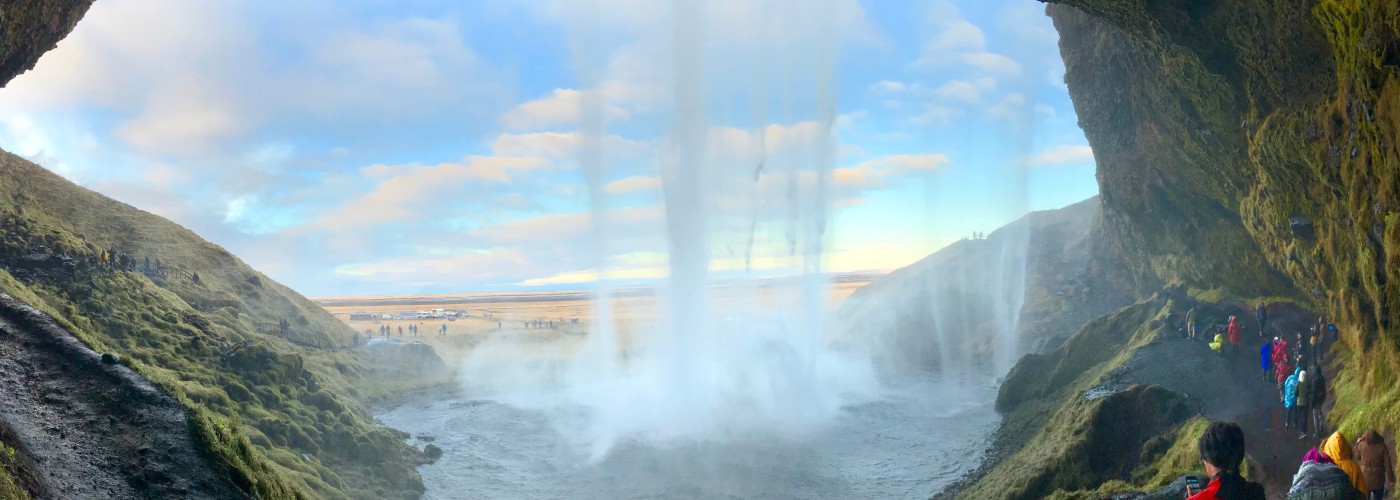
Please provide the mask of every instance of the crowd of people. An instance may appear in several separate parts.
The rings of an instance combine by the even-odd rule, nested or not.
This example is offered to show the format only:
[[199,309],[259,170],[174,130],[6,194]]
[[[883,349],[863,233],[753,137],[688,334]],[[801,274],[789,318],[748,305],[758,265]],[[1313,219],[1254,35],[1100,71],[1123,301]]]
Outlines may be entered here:
[[[1395,480],[1390,449],[1378,431],[1370,428],[1352,442],[1340,431],[1329,434],[1323,406],[1328,396],[1328,383],[1323,370],[1323,352],[1340,338],[1336,326],[1324,318],[1319,318],[1305,331],[1296,331],[1291,340],[1282,335],[1268,337],[1269,316],[1264,304],[1260,302],[1255,310],[1261,344],[1259,351],[1263,379],[1275,386],[1283,412],[1282,427],[1299,430],[1298,440],[1328,436],[1305,454],[1293,478],[1287,497],[1291,500],[1318,499],[1384,499]],[[1244,454],[1244,433],[1236,423],[1216,421],[1208,427],[1197,443],[1209,483],[1193,487],[1188,481],[1188,499],[1193,500],[1229,499],[1265,499],[1263,486],[1244,480],[1240,469]],[[1213,327],[1216,334],[1208,346],[1221,355],[1232,355],[1241,343],[1241,324],[1237,317],[1231,315],[1225,327]],[[1193,307],[1186,315],[1185,334],[1190,339],[1198,338],[1197,312]]]
[[[1289,500],[1383,500],[1395,481],[1389,447],[1377,431],[1369,429],[1351,444],[1341,432],[1333,433],[1317,447],[1306,452],[1297,471],[1293,476],[1287,496]],[[1244,434],[1241,428],[1233,422],[1214,422],[1207,427],[1197,443],[1204,471],[1208,477],[1208,483],[1203,485],[1188,478],[1187,488],[1188,500],[1265,500],[1265,490],[1260,484],[1248,481],[1242,475],[1242,464],[1246,452]]]

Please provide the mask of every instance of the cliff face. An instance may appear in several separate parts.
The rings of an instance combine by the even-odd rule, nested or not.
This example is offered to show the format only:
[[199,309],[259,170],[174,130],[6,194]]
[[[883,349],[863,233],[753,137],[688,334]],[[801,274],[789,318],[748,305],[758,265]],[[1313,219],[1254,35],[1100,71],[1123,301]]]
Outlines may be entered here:
[[[1176,337],[1182,315],[1192,306],[1215,316],[1246,315],[1256,302],[1268,302],[1298,318],[1319,313],[1333,319],[1343,334],[1328,371],[1336,404],[1329,416],[1334,426],[1352,437],[1369,426],[1393,436],[1400,428],[1400,218],[1400,3],[1368,0],[1307,0],[1295,3],[1253,0],[1052,0],[1046,9],[1060,34],[1068,89],[1097,161],[1101,200],[1095,265],[1106,277],[1148,300],[1086,325],[1058,350],[1022,358],[1001,389],[997,404],[1007,415],[995,450],[1008,458],[965,490],[968,496],[1034,497],[1054,493],[1069,498],[1099,498],[1113,492],[1156,487],[1174,475],[1194,471],[1196,464],[1150,453],[1149,448],[1191,449],[1194,436],[1183,429],[1146,440],[1134,471],[1088,471],[1094,454],[1051,444],[1072,442],[1092,417],[1075,412],[1103,388],[1135,383],[1166,385],[1186,372],[1161,379],[1135,360],[1169,357],[1188,368],[1219,369],[1218,361],[1193,357],[1205,347]],[[1280,461],[1257,456],[1269,487],[1285,487],[1297,458]],[[1211,410],[1212,395],[1182,393],[1209,418],[1240,419],[1239,411]],[[1287,334],[1306,329],[1306,320],[1272,328]],[[1247,378],[1231,375],[1210,386]]]
[[5,85],[16,76],[32,68],[43,54],[56,47],[57,43],[69,34],[89,8],[94,0],[9,0],[0,5],[0,88]]
[[1118,248],[1138,290],[1149,291],[1163,284],[1183,284],[1194,290],[1218,290],[1223,297],[1250,300],[1266,297],[1292,298],[1337,320],[1350,354],[1342,382],[1341,400],[1333,417],[1350,425],[1394,425],[1356,409],[1367,401],[1396,400],[1400,302],[1400,110],[1400,2],[1329,0],[1296,2],[1230,1],[1062,0],[1046,9],[1059,30],[1068,86],[1082,125],[1098,160],[1105,240]]

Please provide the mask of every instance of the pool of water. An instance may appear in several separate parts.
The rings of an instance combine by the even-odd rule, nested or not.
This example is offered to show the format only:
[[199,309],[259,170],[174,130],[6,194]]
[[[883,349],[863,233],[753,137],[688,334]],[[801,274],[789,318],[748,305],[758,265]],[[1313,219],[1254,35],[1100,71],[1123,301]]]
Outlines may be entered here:
[[416,436],[410,442],[421,447],[426,436],[445,453],[438,462],[420,468],[430,498],[928,498],[978,465],[999,419],[992,407],[996,389],[990,380],[913,378],[886,385],[876,397],[840,408],[839,415],[820,426],[798,434],[740,433],[658,442],[637,438],[621,439],[601,458],[562,431],[561,418],[588,418],[582,407],[573,417],[563,417],[558,412],[515,406],[503,400],[467,398],[401,406],[378,416],[382,422]]

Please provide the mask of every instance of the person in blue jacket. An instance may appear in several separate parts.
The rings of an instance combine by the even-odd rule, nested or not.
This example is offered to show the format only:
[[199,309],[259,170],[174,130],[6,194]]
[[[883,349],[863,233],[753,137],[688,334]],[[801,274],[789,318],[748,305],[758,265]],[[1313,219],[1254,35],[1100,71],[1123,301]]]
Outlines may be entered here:
[[1273,341],[1265,341],[1259,350],[1260,354],[1261,368],[1263,371],[1263,377],[1265,381],[1272,381],[1273,377],[1271,372],[1272,367]]
[[1296,427],[1297,394],[1298,374],[1301,369],[1299,365],[1294,371],[1284,382],[1282,394],[1282,399],[1285,410],[1285,427]]

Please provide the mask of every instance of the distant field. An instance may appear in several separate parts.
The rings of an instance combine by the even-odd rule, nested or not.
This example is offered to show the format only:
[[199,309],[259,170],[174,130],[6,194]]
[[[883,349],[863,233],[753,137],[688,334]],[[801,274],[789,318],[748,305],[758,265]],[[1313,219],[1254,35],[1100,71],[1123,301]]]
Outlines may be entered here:
[[[336,317],[364,335],[378,336],[380,327],[387,324],[396,338],[401,327],[405,338],[409,338],[408,327],[415,324],[419,329],[419,340],[432,344],[449,355],[463,355],[476,345],[493,337],[506,337],[528,344],[572,343],[570,339],[581,339],[595,319],[594,298],[588,291],[529,293],[492,293],[412,296],[398,295],[313,298]],[[659,302],[650,289],[623,289],[613,299],[613,319],[622,341],[626,342],[630,336],[648,330],[658,317]],[[769,308],[793,298],[792,293],[776,291],[770,288],[758,287],[731,291],[712,289],[711,298],[722,311],[731,301],[735,306],[759,301]],[[436,309],[467,311],[473,318],[443,319],[350,321],[351,312],[398,312]],[[870,279],[841,281],[830,284],[826,304],[833,308]],[[555,321],[554,327],[534,328],[525,322]],[[445,336],[439,333],[444,324],[447,328]]]

